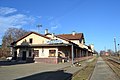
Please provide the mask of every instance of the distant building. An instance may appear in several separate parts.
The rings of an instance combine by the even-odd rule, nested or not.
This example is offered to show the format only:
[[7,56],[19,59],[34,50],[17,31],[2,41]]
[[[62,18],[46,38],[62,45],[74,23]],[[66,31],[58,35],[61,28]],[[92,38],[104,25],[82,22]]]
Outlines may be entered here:
[[48,30],[46,30],[45,33],[45,35],[40,34],[35,32],[31,32],[25,35],[16,41],[11,44],[12,49],[13,59],[18,61],[20,60],[30,62],[34,60],[36,62],[54,63],[64,62],[68,61],[72,59],[72,51],[73,53],[74,59],[75,59],[88,56],[92,56],[93,51],[91,45],[89,49],[87,45],[85,45],[85,39],[83,33],[77,33],[73,32],[72,34],[63,34],[57,35],[48,33]]
[[110,55],[109,52],[105,52],[105,55],[108,56]]
[[109,56],[110,54],[110,52],[102,51],[100,53],[101,56]]

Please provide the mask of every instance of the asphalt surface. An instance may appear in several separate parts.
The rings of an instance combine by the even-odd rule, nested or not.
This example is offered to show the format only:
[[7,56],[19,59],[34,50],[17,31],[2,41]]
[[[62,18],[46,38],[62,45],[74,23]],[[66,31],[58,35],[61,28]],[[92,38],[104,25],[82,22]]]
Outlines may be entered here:
[[[72,65],[69,63],[53,64],[38,63],[37,63],[31,63],[27,64],[22,64],[12,65],[0,66],[0,80],[11,80],[15,79],[24,80],[48,80],[43,78],[46,77],[46,76],[56,74],[54,75],[58,74],[61,74],[63,76],[65,73],[65,76],[72,76],[72,74],[68,73],[63,72],[65,71],[59,70],[59,69]],[[43,76],[45,77],[41,77],[41,75]],[[61,77],[60,75],[58,78]]]
[[104,60],[100,57],[99,57],[94,70],[90,80],[120,80],[119,78],[113,71],[105,62],[106,61],[102,61]]
[[53,64],[40,63],[36,63],[20,64],[13,64],[15,65],[10,64],[10,62],[7,63],[9,64],[5,63],[5,64],[0,66],[0,80],[65,80],[69,79],[70,80],[72,78],[73,74],[80,70],[81,68],[79,67],[71,66],[71,63],[67,63]]
[[36,63],[20,64],[12,64],[8,62],[8,65],[7,63],[0,65],[0,80],[71,80],[74,75],[81,69],[87,65],[87,63],[92,61],[92,59],[88,59],[90,60],[86,60],[83,64],[82,63],[80,67],[72,66],[71,67],[71,62],[67,63],[53,64],[40,63]]

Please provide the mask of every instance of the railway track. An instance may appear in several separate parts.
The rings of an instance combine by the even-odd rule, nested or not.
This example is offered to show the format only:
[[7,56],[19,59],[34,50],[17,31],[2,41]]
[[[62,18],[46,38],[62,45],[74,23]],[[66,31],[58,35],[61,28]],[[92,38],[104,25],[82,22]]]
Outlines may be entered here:
[[104,59],[109,66],[116,74],[120,79],[120,62],[117,60],[112,59],[114,58],[108,58]]
[[112,65],[116,66],[116,68],[120,69],[120,62],[109,59],[108,60]]

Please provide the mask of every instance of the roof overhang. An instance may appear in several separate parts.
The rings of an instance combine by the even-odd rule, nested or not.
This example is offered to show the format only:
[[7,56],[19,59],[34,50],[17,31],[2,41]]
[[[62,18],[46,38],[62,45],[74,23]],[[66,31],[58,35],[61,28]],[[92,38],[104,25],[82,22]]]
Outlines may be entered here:
[[71,44],[35,44],[31,45],[18,45],[13,47],[18,48],[34,48],[47,47],[56,47],[67,46],[71,46]]

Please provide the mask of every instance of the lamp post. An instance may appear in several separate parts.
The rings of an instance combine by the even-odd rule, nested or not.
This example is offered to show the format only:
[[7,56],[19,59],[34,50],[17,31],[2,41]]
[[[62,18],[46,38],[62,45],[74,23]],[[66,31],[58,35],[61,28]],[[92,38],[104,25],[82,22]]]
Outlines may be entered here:
[[38,29],[38,34],[39,32],[39,28],[42,27],[42,24],[39,24],[37,25]]

